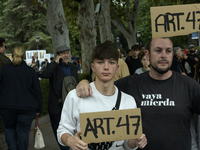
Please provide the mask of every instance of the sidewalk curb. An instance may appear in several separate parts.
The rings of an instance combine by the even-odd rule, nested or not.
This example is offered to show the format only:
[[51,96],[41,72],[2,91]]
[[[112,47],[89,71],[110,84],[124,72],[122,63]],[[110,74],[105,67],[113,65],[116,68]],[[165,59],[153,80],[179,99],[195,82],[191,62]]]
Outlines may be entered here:
[[[46,115],[38,118],[39,124],[41,126],[44,124],[48,123],[50,121],[49,114]],[[0,134],[0,145],[4,144],[5,142],[5,137],[4,132]],[[34,119],[31,126],[31,130],[35,128],[35,119]]]

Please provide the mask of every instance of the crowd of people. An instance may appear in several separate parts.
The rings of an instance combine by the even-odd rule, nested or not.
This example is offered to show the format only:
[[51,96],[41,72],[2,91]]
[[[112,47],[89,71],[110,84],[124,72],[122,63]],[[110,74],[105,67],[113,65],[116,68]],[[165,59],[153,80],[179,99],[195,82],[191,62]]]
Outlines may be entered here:
[[[42,113],[42,96],[37,72],[41,71],[41,77],[49,79],[50,88],[49,89],[48,108],[52,129],[58,144],[61,150],[78,149],[99,149],[99,145],[110,150],[134,149],[157,150],[196,150],[200,149],[197,126],[198,122],[198,114],[200,114],[200,57],[196,52],[193,45],[189,45],[189,51],[177,45],[173,46],[172,41],[168,38],[159,38],[151,40],[148,47],[140,47],[134,44],[127,52],[127,56],[122,58],[119,50],[112,42],[108,41],[98,45],[93,49],[91,65],[93,80],[90,84],[88,80],[82,80],[77,87],[68,94],[64,103],[60,101],[62,94],[62,87],[65,76],[73,76],[78,84],[78,71],[80,68],[80,60],[74,54],[72,57],[72,64],[69,60],[69,56],[70,48],[64,45],[60,46],[56,49],[56,57],[49,63],[47,59],[41,65],[37,57],[32,57],[32,63],[30,67],[24,62],[25,52],[22,47],[14,47],[12,51],[13,62],[4,55],[6,48],[6,43],[4,39],[0,37],[0,115],[2,119],[5,133],[5,137],[8,149],[15,150],[28,150],[29,135],[31,124],[36,114]],[[87,112],[112,111],[117,101],[121,102],[117,109],[122,109],[141,108],[143,133],[139,139],[128,139],[121,141],[107,142],[95,144],[95,143],[88,144],[81,140],[80,122],[79,113]]]
[[[143,131],[146,136],[148,142],[144,149],[147,150],[178,150],[199,150],[199,138],[197,139],[198,134],[193,125],[196,123],[191,123],[195,113],[200,114],[200,85],[188,73],[190,72],[185,72],[185,76],[183,72],[173,71],[169,69],[172,67],[173,57],[176,49],[173,45],[172,41],[168,38],[158,38],[150,41],[148,48],[145,51],[146,58],[150,63],[150,70],[142,73],[139,75],[134,74],[115,81],[115,85],[122,91],[134,97],[138,108],[141,108],[143,127]],[[82,80],[76,88],[77,95],[80,97],[84,97],[88,96],[91,97],[95,96],[94,88],[89,85],[88,80]],[[132,69],[136,70],[138,68],[130,64],[131,60],[139,65],[140,59],[137,60],[140,53],[134,47],[132,55],[126,58]],[[174,68],[183,67],[183,71],[189,68],[179,57],[174,65],[173,63]],[[190,44],[187,58],[191,59],[193,52],[194,46]],[[181,50],[180,56],[185,58],[185,54]],[[199,72],[199,69],[195,70]],[[67,127],[66,132],[67,134]]]

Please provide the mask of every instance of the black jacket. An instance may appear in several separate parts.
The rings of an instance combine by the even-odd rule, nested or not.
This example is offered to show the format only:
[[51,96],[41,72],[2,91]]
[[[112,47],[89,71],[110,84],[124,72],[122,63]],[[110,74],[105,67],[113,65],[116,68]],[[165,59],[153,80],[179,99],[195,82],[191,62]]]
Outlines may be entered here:
[[42,109],[42,96],[39,81],[36,73],[34,69],[28,66],[27,65],[23,60],[22,62],[19,66],[15,66],[11,63],[5,66],[0,69],[0,108],[3,109],[12,109],[27,110],[41,113]]
[[[62,105],[59,103],[58,98],[59,100],[62,96],[62,85],[64,77],[67,76],[63,71],[59,64],[55,63],[57,62],[51,62],[42,73],[42,76],[45,78],[49,79],[50,86],[49,93],[48,104],[48,108],[49,112],[54,114],[58,114],[60,113],[62,109]],[[78,75],[77,70],[75,65],[71,63],[69,63],[71,71],[71,76],[73,76],[76,80],[78,84]]]

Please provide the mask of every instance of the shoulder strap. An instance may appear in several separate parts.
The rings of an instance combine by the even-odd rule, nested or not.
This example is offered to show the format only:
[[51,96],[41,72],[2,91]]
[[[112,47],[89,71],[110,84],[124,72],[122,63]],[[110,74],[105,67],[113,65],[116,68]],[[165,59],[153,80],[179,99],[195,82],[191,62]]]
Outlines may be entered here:
[[121,92],[118,88],[118,95],[115,107],[114,106],[112,110],[119,110],[119,108],[121,100]]
[[35,128],[38,127],[39,129],[39,125],[38,116],[36,113],[35,122]]

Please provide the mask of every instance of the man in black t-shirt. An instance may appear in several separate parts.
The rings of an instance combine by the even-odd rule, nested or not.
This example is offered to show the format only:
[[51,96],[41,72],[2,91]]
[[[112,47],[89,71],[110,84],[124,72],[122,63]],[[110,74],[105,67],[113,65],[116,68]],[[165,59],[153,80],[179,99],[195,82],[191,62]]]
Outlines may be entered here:
[[[148,143],[144,150],[191,150],[191,144],[190,121],[194,113],[200,114],[200,85],[194,80],[188,77],[172,71],[170,69],[172,62],[174,53],[173,52],[173,44],[169,38],[158,38],[151,41],[149,47],[149,51],[150,52],[146,51],[147,56],[148,57],[151,65],[151,70],[140,75],[129,76],[118,80],[114,83],[118,88],[124,92],[133,96],[137,102],[137,106],[141,108],[142,118],[143,131],[146,135]],[[92,96],[91,87],[88,86],[88,81],[84,80],[77,87],[77,94],[82,97],[89,95]]]
[[195,53],[194,45],[190,45],[189,48],[189,54],[186,55],[193,57],[195,60],[197,64],[198,61],[198,55],[196,54]]
[[135,72],[135,70],[141,67],[142,67],[141,60],[139,56],[138,57],[139,53],[139,49],[138,45],[134,45],[131,47],[132,51],[132,56],[127,57],[125,61],[126,62],[129,69],[130,75],[133,75]]

